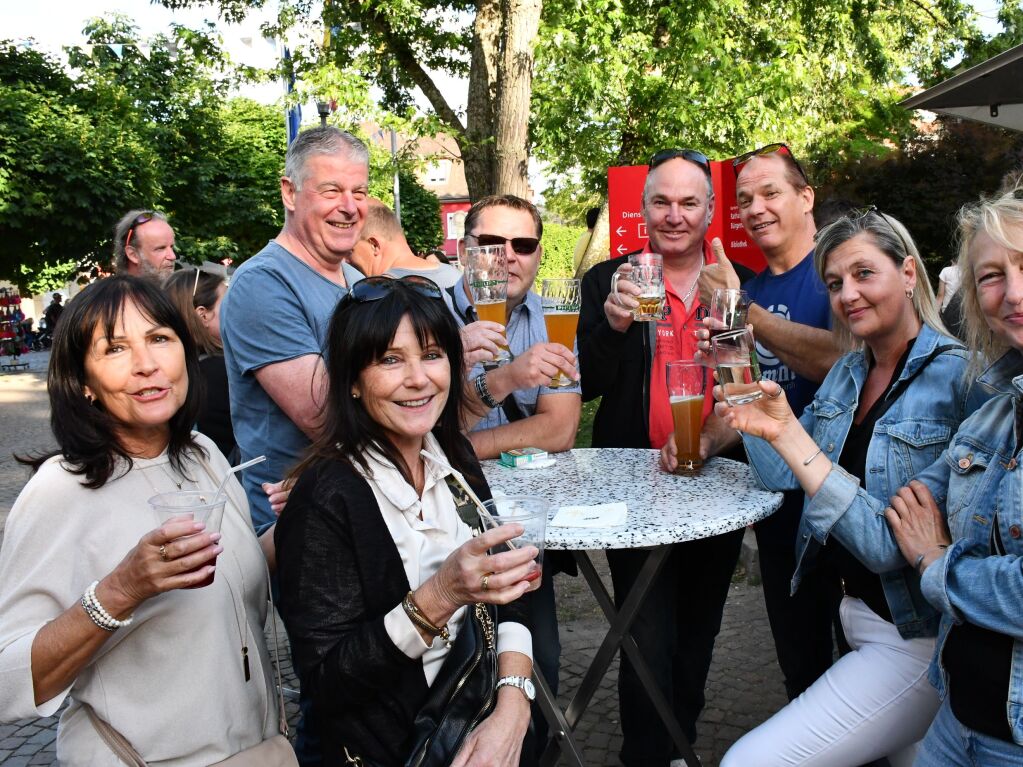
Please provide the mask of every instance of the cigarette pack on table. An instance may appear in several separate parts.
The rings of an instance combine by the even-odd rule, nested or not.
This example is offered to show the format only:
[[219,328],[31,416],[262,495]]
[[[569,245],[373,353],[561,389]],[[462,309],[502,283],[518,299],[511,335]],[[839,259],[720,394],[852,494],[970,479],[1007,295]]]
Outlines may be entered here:
[[547,459],[548,453],[541,449],[533,447],[526,447],[528,448],[514,449],[501,453],[499,461],[502,465],[514,468],[536,461]]

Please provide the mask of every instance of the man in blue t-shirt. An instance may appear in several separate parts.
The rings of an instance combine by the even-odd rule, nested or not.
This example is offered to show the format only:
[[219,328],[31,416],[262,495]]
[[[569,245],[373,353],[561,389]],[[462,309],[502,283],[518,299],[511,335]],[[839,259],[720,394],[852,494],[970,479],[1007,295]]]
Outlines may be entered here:
[[[775,144],[736,159],[736,189],[740,218],[747,232],[766,257],[768,268],[742,286],[750,296],[749,322],[754,326],[762,377],[780,383],[794,412],[799,415],[812,400],[817,388],[841,353],[831,332],[830,298],[814,266],[814,193],[803,170],[785,144]],[[842,593],[837,576],[822,568],[801,583],[798,593],[790,595],[790,582],[795,569],[795,542],[804,499],[802,491],[789,491],[777,512],[755,526],[766,607],[789,699],[795,698],[831,666],[833,655],[832,628]],[[726,259],[719,259],[719,265],[705,267],[700,282],[701,300],[708,303],[715,287],[739,287],[739,280]],[[734,433],[721,433],[714,453],[739,440]]]
[[292,469],[316,432],[321,397],[326,385],[322,354],[328,322],[338,302],[348,291],[343,267],[358,239],[367,208],[368,150],[358,138],[332,127],[305,130],[288,149],[281,189],[286,221],[279,235],[238,269],[223,300],[221,326],[230,390],[232,421],[242,461],[265,454],[268,460],[243,472],[243,481],[256,531],[262,531],[276,520],[262,484],[280,480]]

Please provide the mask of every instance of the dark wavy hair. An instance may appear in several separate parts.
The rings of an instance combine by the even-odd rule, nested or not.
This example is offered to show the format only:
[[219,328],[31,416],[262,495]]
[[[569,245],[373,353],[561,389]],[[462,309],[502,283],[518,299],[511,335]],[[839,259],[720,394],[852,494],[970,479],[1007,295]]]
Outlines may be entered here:
[[453,467],[470,477],[479,473],[469,441],[462,434],[462,414],[467,395],[463,371],[463,350],[458,327],[442,299],[424,296],[396,279],[393,289],[380,300],[359,303],[347,297],[340,302],[331,319],[326,342],[326,366],[329,382],[323,411],[321,436],[311,445],[302,461],[291,474],[295,477],[322,460],[341,460],[369,471],[365,450],[374,446],[413,484],[411,470],[380,424],[369,415],[362,399],[352,398],[351,392],[363,371],[387,352],[403,318],[408,317],[421,346],[425,347],[432,339],[445,353],[451,369],[451,384],[446,403],[432,432]]
[[69,302],[57,326],[52,345],[47,382],[51,412],[51,428],[59,447],[57,451],[34,457],[16,458],[36,470],[51,456],[62,455],[71,473],[85,476],[84,487],[97,490],[111,480],[120,460],[126,462],[125,474],[132,468],[132,459],[115,436],[118,422],[103,409],[98,400],[91,405],[85,395],[86,376],[85,360],[97,328],[102,328],[108,339],[112,337],[127,305],[132,304],[157,325],[169,328],[178,336],[183,346],[189,385],[184,404],[170,420],[169,456],[172,466],[180,473],[185,474],[185,449],[202,450],[191,435],[202,398],[201,383],[196,347],[182,316],[152,280],[128,275],[116,275],[91,284]]

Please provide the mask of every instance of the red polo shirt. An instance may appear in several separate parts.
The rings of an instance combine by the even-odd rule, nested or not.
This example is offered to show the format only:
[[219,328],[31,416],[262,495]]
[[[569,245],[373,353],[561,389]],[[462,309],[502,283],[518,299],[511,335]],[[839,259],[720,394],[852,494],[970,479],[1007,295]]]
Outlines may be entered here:
[[[651,447],[661,449],[674,429],[673,421],[666,383],[666,364],[671,361],[693,359],[697,346],[695,331],[701,328],[703,324],[695,316],[700,305],[698,290],[694,291],[694,299],[690,308],[686,310],[682,298],[691,285],[684,285],[678,292],[665,275],[665,290],[667,302],[670,311],[665,319],[656,322],[656,341],[653,356],[650,385],[649,431]],[[714,406],[711,391],[713,384],[712,369],[708,367],[706,373],[703,418],[704,422]],[[704,241],[704,264],[714,264],[716,260],[709,243]],[[651,252],[649,243],[643,252]]]

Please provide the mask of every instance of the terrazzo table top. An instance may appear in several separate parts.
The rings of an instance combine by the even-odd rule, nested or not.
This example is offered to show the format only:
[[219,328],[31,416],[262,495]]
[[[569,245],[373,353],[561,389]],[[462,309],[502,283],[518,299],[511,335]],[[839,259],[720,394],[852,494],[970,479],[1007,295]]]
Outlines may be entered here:
[[576,550],[639,548],[704,538],[738,529],[768,516],[781,504],[782,494],[757,489],[748,465],[723,458],[711,458],[696,477],[673,476],[659,469],[657,450],[603,448],[575,450],[554,454],[556,465],[540,469],[510,469],[491,459],[481,463],[492,491],[501,491],[508,495],[536,495],[551,501],[550,518],[563,506],[626,502],[628,509],[627,523],[621,526],[600,528],[547,526],[546,545],[549,549]]

